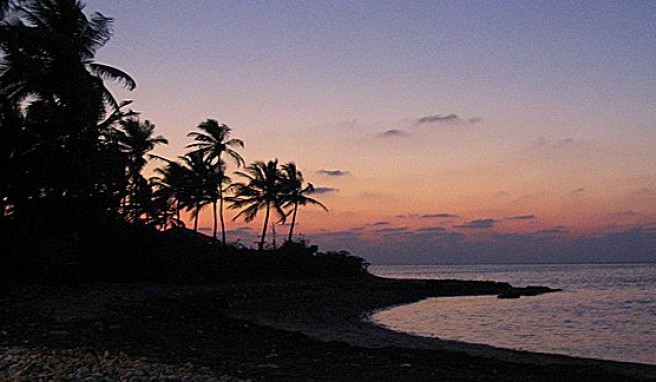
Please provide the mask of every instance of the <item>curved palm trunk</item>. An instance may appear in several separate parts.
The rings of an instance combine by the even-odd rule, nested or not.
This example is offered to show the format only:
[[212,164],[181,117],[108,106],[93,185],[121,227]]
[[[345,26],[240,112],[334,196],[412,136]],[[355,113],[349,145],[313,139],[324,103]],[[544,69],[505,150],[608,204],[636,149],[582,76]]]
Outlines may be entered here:
[[276,239],[276,231],[275,227],[276,223],[275,222],[271,224],[272,232],[272,245],[274,252],[277,248]]
[[298,203],[297,201],[294,205],[294,208],[292,218],[292,223],[291,221],[288,237],[288,242],[292,242],[294,228],[296,220],[297,213],[298,207]]
[[196,212],[194,222],[194,231],[197,232],[198,230],[198,224],[200,209],[200,203],[197,203],[196,206]]
[[223,215],[224,206],[223,193],[224,192],[220,191],[219,197],[219,213],[221,226],[222,238],[222,243],[225,247],[226,243],[225,225],[224,218],[224,213]]
[[259,245],[259,250],[263,250],[267,229],[269,219],[270,215],[270,202],[267,202],[266,208],[266,212],[261,239]]
[[212,237],[216,240],[217,238],[217,204],[216,200],[214,200],[212,201],[213,213],[213,233]]

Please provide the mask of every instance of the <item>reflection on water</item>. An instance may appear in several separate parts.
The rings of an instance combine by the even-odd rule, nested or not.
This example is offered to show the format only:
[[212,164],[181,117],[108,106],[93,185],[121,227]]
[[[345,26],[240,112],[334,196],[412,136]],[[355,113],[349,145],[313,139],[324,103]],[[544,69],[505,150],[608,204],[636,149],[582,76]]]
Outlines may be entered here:
[[563,292],[532,297],[523,297],[517,300],[505,300],[489,297],[434,298],[376,313],[371,319],[376,323],[394,330],[419,335],[509,348],[614,360],[656,364],[656,265],[502,265],[470,266],[416,266],[372,267],[372,272],[385,277],[408,278],[448,278],[507,281],[516,286],[539,285],[563,288]]

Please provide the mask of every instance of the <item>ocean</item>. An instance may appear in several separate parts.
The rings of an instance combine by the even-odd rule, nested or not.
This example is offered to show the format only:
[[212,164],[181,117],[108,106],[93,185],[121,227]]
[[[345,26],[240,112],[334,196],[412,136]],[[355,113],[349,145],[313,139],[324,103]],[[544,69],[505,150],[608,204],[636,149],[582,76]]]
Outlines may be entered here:
[[370,318],[374,323],[393,330],[415,335],[491,345],[497,347],[609,360],[643,363],[656,365],[656,264],[545,264],[541,265],[456,265],[370,266],[371,273],[384,277],[398,278],[489,280],[510,282],[513,286],[539,285],[564,289],[561,292],[509,300],[491,296],[434,298],[377,312]]

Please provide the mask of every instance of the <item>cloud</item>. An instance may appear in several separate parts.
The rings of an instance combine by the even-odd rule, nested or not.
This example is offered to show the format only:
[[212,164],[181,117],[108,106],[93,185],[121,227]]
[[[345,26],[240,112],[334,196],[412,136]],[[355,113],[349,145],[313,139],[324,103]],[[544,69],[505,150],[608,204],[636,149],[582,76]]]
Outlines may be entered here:
[[574,190],[573,190],[568,193],[572,196],[574,196],[579,195],[585,192],[585,189],[583,188],[579,188]]
[[442,115],[436,114],[422,117],[417,119],[415,125],[432,124],[474,124],[480,122],[481,118],[477,117],[467,118],[464,119],[456,114],[452,114]]
[[379,222],[370,223],[365,225],[372,226],[377,226],[388,225],[391,223],[387,221],[377,221]]
[[415,218],[420,216],[417,214],[400,214],[393,217],[398,218],[403,218],[401,219],[408,218]]
[[391,227],[387,228],[383,228],[376,230],[376,232],[383,233],[391,233],[404,232],[408,230],[408,228],[406,227]]
[[564,234],[569,232],[568,228],[564,226],[557,226],[550,229],[542,230],[536,232],[536,234],[541,235],[555,235]]
[[320,175],[331,177],[341,177],[349,175],[350,173],[349,171],[335,170],[323,170],[323,169],[316,172],[319,176]]
[[399,199],[397,195],[370,191],[365,191],[357,194],[356,197],[365,201],[366,202],[383,201],[387,202],[397,200]]
[[435,227],[423,227],[416,230],[415,231],[415,232],[420,233],[424,233],[441,232],[445,232],[446,230],[446,228],[438,226],[433,226]]
[[616,217],[639,217],[643,215],[639,213],[632,210],[628,210],[626,211],[622,211],[610,213],[609,216]]
[[434,214],[428,214],[422,215],[419,217],[424,218],[436,218],[440,219],[445,218],[457,218],[460,216],[459,215],[447,213],[438,213]]
[[[326,231],[307,235],[313,239],[322,240],[332,240],[343,241],[347,243],[352,240],[360,240],[360,230],[356,229],[349,229],[351,230],[333,231]],[[341,249],[350,249],[346,247],[339,248],[335,247]]]
[[226,233],[235,234],[237,235],[242,234],[248,234],[252,232],[253,232],[253,228],[246,226],[242,226],[244,227],[240,227],[230,230],[226,231]]
[[549,140],[541,136],[532,143],[531,148],[536,149],[540,149],[555,150],[573,146],[577,143],[574,139],[570,138],[565,138],[557,140]]
[[532,220],[536,219],[536,216],[534,215],[519,215],[521,216],[517,216],[507,217],[504,219],[508,220]]
[[469,222],[463,223],[465,224],[455,226],[456,228],[473,229],[483,229],[490,228],[494,227],[497,222],[495,219],[477,219]]
[[328,187],[316,187],[309,193],[314,194],[326,194],[339,192],[340,191],[336,188]]
[[395,129],[391,129],[376,135],[380,138],[392,138],[403,137],[407,137],[410,135],[406,132],[401,130]]

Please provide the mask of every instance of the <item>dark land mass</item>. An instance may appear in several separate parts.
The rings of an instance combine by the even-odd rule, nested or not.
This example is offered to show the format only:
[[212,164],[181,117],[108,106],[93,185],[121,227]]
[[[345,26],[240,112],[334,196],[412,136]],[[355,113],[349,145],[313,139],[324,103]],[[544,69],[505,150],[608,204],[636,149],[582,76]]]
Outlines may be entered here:
[[0,303],[0,380],[124,380],[128,381],[165,380],[358,381],[362,380],[401,381],[640,381],[656,380],[656,367],[641,365],[542,355],[415,337],[386,330],[362,320],[365,312],[391,305],[419,300],[425,297],[499,293],[507,289],[507,284],[487,282],[431,281],[401,281],[364,277],[306,281],[234,282],[199,285],[113,284],[90,284],[74,286],[13,286]]

